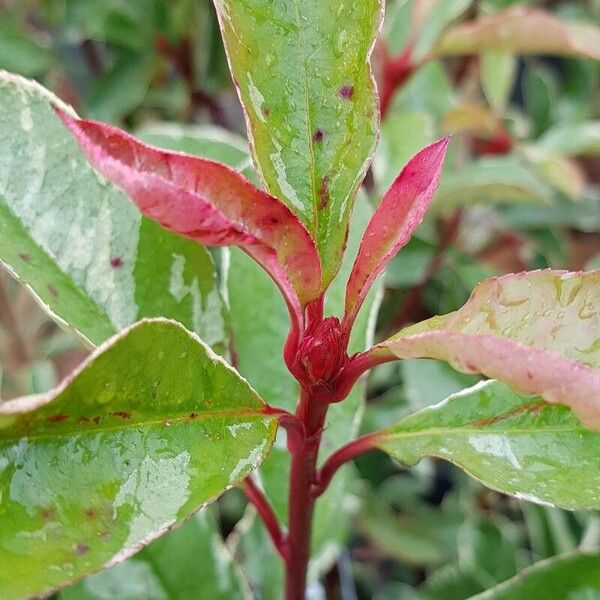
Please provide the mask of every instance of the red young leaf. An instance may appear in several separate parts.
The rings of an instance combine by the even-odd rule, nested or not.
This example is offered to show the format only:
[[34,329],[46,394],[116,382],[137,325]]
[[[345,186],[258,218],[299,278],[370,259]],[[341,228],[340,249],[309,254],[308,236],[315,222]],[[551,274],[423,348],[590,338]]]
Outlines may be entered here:
[[74,118],[57,108],[58,115],[71,131],[91,164],[103,175],[121,187],[135,202],[143,214],[170,230],[203,244],[215,246],[237,245],[255,259],[271,276],[282,292],[297,324],[301,325],[303,308],[320,293],[321,279],[321,267],[314,242],[303,225],[287,206],[254,186],[234,170],[220,163],[181,153],[162,150],[143,143],[117,128],[98,122]]
[[349,330],[373,282],[384,270],[389,262],[401,248],[409,241],[412,234],[421,222],[439,183],[442,165],[450,138],[446,137],[428,146],[413,157],[407,164],[386,193],[366,229],[347,285],[344,324],[345,332]]

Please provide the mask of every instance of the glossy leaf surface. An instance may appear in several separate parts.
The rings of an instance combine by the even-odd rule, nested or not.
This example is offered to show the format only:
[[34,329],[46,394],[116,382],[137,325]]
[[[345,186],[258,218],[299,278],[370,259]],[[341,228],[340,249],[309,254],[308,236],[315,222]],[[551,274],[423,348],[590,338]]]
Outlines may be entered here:
[[98,171],[121,187],[134,201],[145,215],[169,230],[203,244],[218,246],[237,245],[255,259],[269,273],[284,295],[291,311],[300,318],[301,308],[318,295],[321,282],[320,262],[313,242],[304,226],[285,205],[257,188],[234,170],[224,164],[190,155],[168,151],[145,144],[121,130],[95,121],[75,119],[64,112],[59,112],[60,117],[76,138],[88,160]]
[[600,508],[600,434],[585,429],[567,407],[546,404],[540,397],[521,397],[499,381],[488,381],[454,394],[443,402],[413,414],[381,432],[376,445],[404,464],[412,466],[425,456],[436,456],[452,462],[462,468],[486,486],[528,501],[553,504],[574,510],[595,509]]
[[277,425],[260,398],[233,369],[213,353],[207,346],[175,322],[160,319],[138,323],[105,343],[63,384],[49,393],[6,402],[0,405],[0,545],[0,587],[6,600],[39,594],[124,559],[236,483],[240,481],[264,459],[274,439]]
[[357,188],[364,175],[374,149],[378,119],[376,95],[369,65],[369,57],[381,19],[380,0],[353,1],[349,0],[282,0],[276,3],[265,0],[214,0],[235,84],[246,113],[247,129],[256,164],[269,192],[283,201],[300,217],[316,241],[322,261],[325,283],[329,282],[339,267],[350,213]]
[[60,593],[59,600],[107,600],[107,595],[112,600],[241,600],[248,598],[249,591],[219,533],[217,520],[211,508],[207,507],[178,528],[163,535],[130,559],[82,581]]
[[219,293],[212,259],[203,247],[168,232],[141,215],[118,189],[102,180],[88,165],[74,141],[50,107],[61,102],[39,85],[6,73],[0,73],[0,261],[36,294],[45,309],[93,344],[99,344],[120,329],[143,317],[164,316],[178,320],[221,353],[229,347],[228,314]]
[[541,589],[545,600],[596,600],[600,586],[600,554],[580,552],[557,557],[537,563],[521,572],[515,577],[487,591],[472,597],[471,600],[529,600],[540,596]]
[[522,54],[548,54],[562,56],[575,56],[600,60],[600,28],[586,23],[573,23],[560,20],[550,13],[542,10],[523,7],[516,7],[448,28],[431,52],[435,55],[475,54],[484,51],[492,50]]
[[437,188],[449,138],[444,138],[422,150],[410,160],[384,196],[365,230],[347,285],[345,304],[345,326],[350,327],[374,280],[383,272],[390,261],[403,246],[407,244],[411,236],[421,222]]
[[600,428],[600,272],[574,273],[546,270],[504,276],[487,280],[475,288],[468,302],[457,311],[410,326],[376,347],[374,352],[391,353],[400,358],[435,358],[448,361],[458,370],[482,374],[505,381],[524,394],[540,394],[548,402],[567,404],[590,427]]

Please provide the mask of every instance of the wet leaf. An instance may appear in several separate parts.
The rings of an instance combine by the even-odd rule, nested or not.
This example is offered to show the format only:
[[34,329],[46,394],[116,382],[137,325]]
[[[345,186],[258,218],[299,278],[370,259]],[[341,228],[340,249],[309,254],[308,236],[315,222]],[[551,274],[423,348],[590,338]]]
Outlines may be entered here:
[[544,600],[596,600],[600,583],[600,554],[577,552],[572,554],[559,556],[537,563],[523,571],[513,578],[485,592],[471,597],[471,600],[528,600],[539,596],[542,589]]
[[574,510],[595,509],[600,508],[600,434],[585,429],[567,407],[546,404],[540,397],[521,397],[499,381],[486,381],[452,395],[441,403],[406,417],[393,426],[380,432],[377,446],[404,464],[412,466],[426,456],[436,456],[456,464],[483,484],[494,489],[532,502],[553,504]]
[[233,169],[221,163],[186,154],[167,151],[145,144],[121,130],[98,122],[74,118],[59,110],[59,116],[74,135],[87,158],[98,171],[121,187],[135,202],[143,214],[173,232],[203,244],[215,246],[237,245],[256,260],[271,276],[283,294],[291,312],[300,323],[302,317],[302,308],[319,294],[321,279],[320,264],[313,241],[302,224],[285,205],[257,188]]
[[118,331],[143,317],[164,316],[178,320],[220,352],[225,352],[229,345],[228,314],[218,290],[213,261],[205,248],[168,232],[141,215],[118,189],[102,180],[87,164],[72,138],[53,112],[51,105],[61,103],[37,84],[6,73],[0,73],[0,261],[35,293],[43,307],[58,320],[72,328],[92,344],[99,344]]
[[519,54],[546,54],[562,56],[575,56],[600,60],[600,27],[583,23],[573,23],[560,20],[550,13],[539,9],[524,7],[515,7],[460,24],[447,29],[431,52],[434,56],[470,54],[491,50]]
[[540,394],[547,402],[565,404],[572,408],[587,426],[600,429],[600,272],[575,273],[548,270],[502,276],[487,280],[476,287],[467,303],[456,312],[434,317],[405,329],[373,348],[372,353],[403,358],[435,358],[449,362],[460,371],[478,373],[505,381],[523,394]]
[[438,186],[449,138],[444,138],[422,150],[410,160],[384,196],[365,230],[347,285],[345,305],[344,326],[349,330],[374,280],[383,272],[390,261],[401,248],[408,243],[412,234],[421,222]]
[[138,323],[105,343],[66,382],[46,394],[26,397],[0,404],[0,544],[0,588],[6,600],[41,594],[104,567],[121,561],[245,477],[265,458],[275,437],[277,422],[269,416],[266,405],[241,377],[201,341],[174,322],[162,319]]
[[381,17],[381,3],[377,0],[352,1],[348,0],[282,0],[278,2],[215,0],[216,6],[234,81],[245,110],[248,133],[258,169],[270,193],[285,202],[302,220],[316,241],[322,261],[325,284],[329,282],[338,270],[355,193],[364,175],[374,149],[378,119],[376,96],[369,66],[369,57]]
[[207,507],[178,528],[165,534],[128,560],[80,582],[76,585],[61,592],[59,600],[106,600],[108,594],[111,600],[134,600],[138,599],[159,600],[242,600],[248,597],[247,583],[243,581],[218,531],[218,523],[212,510]]

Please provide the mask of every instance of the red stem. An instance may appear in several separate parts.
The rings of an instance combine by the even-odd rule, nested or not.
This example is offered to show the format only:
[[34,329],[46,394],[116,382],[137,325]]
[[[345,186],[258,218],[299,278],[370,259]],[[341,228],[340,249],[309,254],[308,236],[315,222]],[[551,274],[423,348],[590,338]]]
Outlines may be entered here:
[[320,402],[311,401],[310,394],[303,390],[296,415],[304,423],[307,435],[305,444],[292,453],[288,506],[289,522],[289,529],[286,570],[286,600],[305,600],[305,594],[308,564],[310,555],[310,546],[314,500],[311,494],[311,489],[316,477],[315,470],[324,422],[328,405]]
[[381,434],[373,433],[358,438],[339,449],[330,456],[319,471],[311,492],[314,499],[321,495],[327,488],[333,477],[340,467],[351,460],[375,447],[377,440]]
[[272,541],[275,548],[283,560],[287,562],[287,540],[281,529],[279,522],[269,502],[263,493],[256,485],[251,477],[247,477],[242,484],[243,489],[249,502],[253,504],[256,509],[259,516],[263,522]]

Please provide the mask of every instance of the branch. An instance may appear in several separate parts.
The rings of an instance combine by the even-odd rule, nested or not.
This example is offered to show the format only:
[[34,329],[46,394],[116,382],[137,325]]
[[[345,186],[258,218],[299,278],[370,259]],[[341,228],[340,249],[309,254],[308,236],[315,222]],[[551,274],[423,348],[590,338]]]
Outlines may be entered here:
[[263,522],[275,548],[285,563],[287,561],[287,541],[286,537],[282,531],[277,517],[264,493],[257,487],[251,477],[247,477],[242,483],[243,490],[249,502],[254,505],[260,518]]
[[379,431],[356,439],[342,447],[331,455],[324,464],[322,468],[318,471],[316,479],[311,490],[313,498],[319,497],[327,488],[333,477],[340,467],[362,454],[375,448],[376,442],[380,435]]

